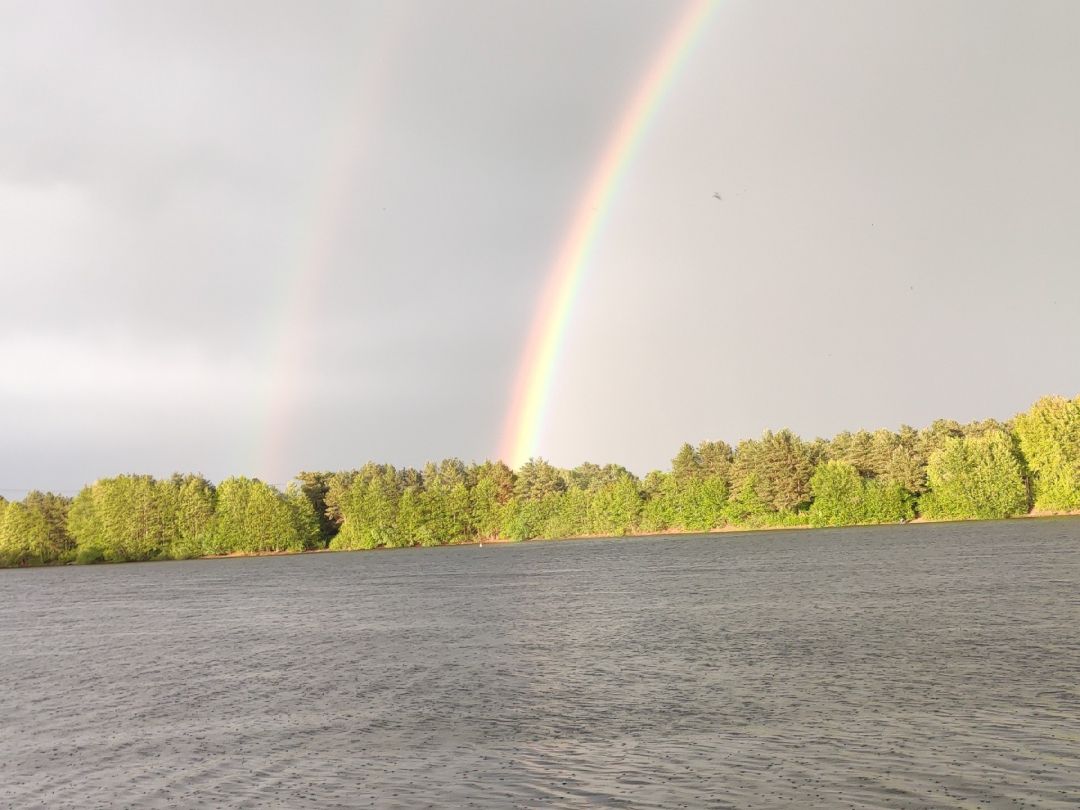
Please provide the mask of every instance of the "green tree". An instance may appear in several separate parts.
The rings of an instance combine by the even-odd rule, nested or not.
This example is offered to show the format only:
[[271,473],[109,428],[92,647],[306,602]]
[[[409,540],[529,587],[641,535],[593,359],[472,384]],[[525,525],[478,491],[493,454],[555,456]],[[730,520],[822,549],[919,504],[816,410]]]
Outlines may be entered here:
[[232,552],[249,550],[250,545],[246,536],[245,524],[248,506],[254,481],[245,477],[232,477],[221,482],[216,489],[216,506],[213,523],[206,546],[206,553],[211,554],[227,554]]
[[560,493],[566,489],[566,481],[561,471],[542,459],[529,459],[518,471],[514,494],[520,499],[537,501],[542,500],[551,495]]
[[386,545],[439,544],[469,541],[478,535],[473,525],[473,512],[476,505],[470,491],[470,485],[477,480],[478,470],[465,466],[459,459],[453,458],[437,463],[429,463],[421,476],[409,474],[398,478],[403,493],[410,493],[403,521],[399,513],[393,533],[401,536],[386,541]]
[[893,481],[900,485],[904,490],[914,495],[925,491],[926,483],[926,470],[925,461],[919,458],[914,449],[901,445],[894,448],[884,476],[885,479]]
[[1021,465],[1010,437],[1003,430],[994,430],[978,436],[966,437],[949,437],[931,456],[928,467],[929,492],[920,500],[920,511],[924,516],[934,519],[990,519],[1010,517],[1027,511],[1027,493]]
[[649,474],[642,488],[646,496],[640,512],[640,526],[647,531],[656,532],[668,530],[706,531],[720,527],[726,522],[727,484],[721,477],[700,474],[696,477],[677,478],[674,472],[667,474]]
[[578,487],[572,487],[562,492],[549,494],[545,501],[547,518],[539,529],[538,536],[552,539],[556,539],[587,535],[593,533],[590,509],[592,497],[586,490]]
[[[251,553],[293,551],[303,550],[306,545],[298,527],[298,519],[288,499],[279,491],[261,481],[255,480],[251,482],[242,527],[242,539],[240,547],[235,550]],[[317,529],[312,523],[312,534],[317,533]]]
[[853,433],[845,431],[835,436],[828,445],[827,452],[828,459],[842,462],[848,464],[856,470],[858,475],[870,477],[879,474],[880,470],[875,468],[874,449],[874,435],[867,431],[863,430]]
[[644,499],[640,520],[640,528],[647,532],[662,532],[676,527],[676,495],[678,487],[672,475],[661,471],[651,471],[642,482],[642,491]]
[[859,524],[863,508],[863,498],[864,494],[863,479],[854,464],[848,461],[831,460],[817,467],[811,481],[811,488],[814,499],[810,509],[810,523],[815,526],[833,526]]
[[499,536],[501,532],[506,504],[513,498],[515,480],[512,471],[502,462],[488,462],[474,469],[469,476],[476,482],[470,492],[470,521],[478,538],[483,539],[493,539]]
[[467,484],[469,477],[469,470],[463,462],[456,458],[449,458],[437,463],[430,463],[426,465],[423,475],[423,483],[426,488],[449,490],[460,484]]
[[545,536],[545,529],[549,527],[552,517],[557,513],[561,503],[561,492],[556,491],[542,497],[526,499],[514,496],[504,507],[502,536],[514,540],[524,540]]
[[919,431],[916,446],[916,452],[923,470],[923,481],[922,492],[926,491],[928,484],[926,480],[926,470],[931,456],[945,445],[948,440],[954,438],[962,438],[964,434],[964,428],[954,420],[939,419],[934,421],[929,427]]
[[727,484],[720,477],[709,477],[689,480],[679,485],[674,495],[674,512],[677,525],[689,531],[708,531],[722,526],[725,522],[725,510],[728,494]]
[[733,484],[733,489],[723,509],[724,520],[731,525],[742,527],[756,527],[774,525],[777,513],[772,503],[767,496],[765,488],[761,482],[759,473],[741,470],[735,479],[738,483]]
[[123,475],[112,478],[102,479],[83,489],[77,497],[68,520],[69,529],[81,553],[96,552],[109,561],[142,560],[168,557],[177,535],[175,491],[170,482],[156,480],[150,475]]
[[350,470],[332,473],[326,481],[326,492],[324,496],[325,508],[325,515],[332,528],[332,532],[335,536],[339,532],[344,520],[342,504],[349,494],[356,479],[362,475],[360,470]]
[[761,440],[745,440],[738,445],[732,470],[732,490],[744,495],[752,490],[756,499],[776,512],[792,512],[808,504],[810,500],[810,479],[813,473],[814,461],[810,446],[787,429],[774,433],[767,430]]
[[309,501],[317,521],[321,546],[326,547],[339,528],[328,512],[327,498],[330,488],[330,484],[334,474],[327,472],[300,471],[295,478],[302,493]]
[[700,467],[702,478],[718,479],[726,484],[730,484],[731,470],[734,459],[734,452],[730,445],[722,441],[707,441],[699,444],[696,452]]
[[617,480],[603,485],[593,494],[589,508],[590,516],[589,521],[592,532],[610,536],[623,536],[636,529],[641,516],[643,501],[637,480],[627,472]]
[[299,484],[291,484],[285,492],[284,501],[290,512],[295,537],[289,536],[290,550],[308,550],[325,548],[323,529],[313,502],[303,491]]
[[175,509],[176,535],[172,543],[171,553],[174,558],[183,559],[201,556],[210,552],[215,509],[215,495],[213,486],[204,477],[197,475],[174,476],[171,482],[175,492]]
[[3,523],[0,527],[0,560],[7,566],[41,564],[46,561],[43,554],[46,543],[47,528],[43,515],[27,508],[23,503],[14,502],[6,507]]
[[44,544],[36,550],[48,562],[66,559],[74,549],[74,542],[67,529],[68,517],[72,499],[50,492],[35,491],[28,492],[22,503],[29,509],[41,515],[45,522],[46,532]]
[[516,481],[516,476],[509,466],[500,461],[496,462],[489,461],[474,467],[470,474],[474,484],[485,478],[491,480],[494,486],[497,503],[506,504],[514,496]]
[[809,523],[814,526],[835,526],[895,522],[912,518],[913,514],[910,495],[898,482],[884,478],[863,478],[852,463],[841,461],[829,461],[818,466],[811,480],[811,487],[814,499],[809,511]]
[[212,529],[209,534],[211,551],[220,554],[235,553],[250,554],[270,552],[299,551],[316,546],[319,542],[318,527],[309,501],[295,489],[288,495],[257,479],[234,477],[221,482],[217,490],[217,506]]
[[392,546],[399,547],[417,545],[430,546],[439,544],[439,538],[428,524],[422,488],[414,484],[405,488],[399,499]]
[[1051,511],[1080,509],[1080,397],[1070,401],[1062,397],[1046,397],[1036,402],[1027,412],[1018,415],[1014,420],[1019,446],[1031,475],[1035,509]]
[[73,547],[66,525],[70,501],[56,494],[32,491],[20,502],[0,504],[0,565],[35,565],[51,563],[66,558]]
[[586,462],[566,474],[567,487],[571,488],[575,487],[589,492],[593,492],[618,481],[623,477],[631,474],[625,468],[615,464],[601,466],[590,462]]
[[341,529],[331,543],[331,549],[368,549],[394,542],[395,524],[400,493],[397,471],[389,465],[368,464],[353,476],[348,491],[338,498],[336,505],[342,517]]
[[452,477],[436,477],[423,493],[423,500],[427,526],[440,544],[460,542],[470,539],[473,535],[470,524],[471,509],[472,505],[468,489],[463,478],[459,479]]
[[681,483],[698,478],[702,473],[702,466],[700,456],[690,443],[684,443],[673,459],[671,473],[677,483]]

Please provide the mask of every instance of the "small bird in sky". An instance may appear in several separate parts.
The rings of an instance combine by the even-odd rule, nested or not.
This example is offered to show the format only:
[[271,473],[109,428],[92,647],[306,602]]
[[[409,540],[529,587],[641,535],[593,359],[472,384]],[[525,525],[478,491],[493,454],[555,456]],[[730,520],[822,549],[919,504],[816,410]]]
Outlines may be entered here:
[[723,198],[721,196],[719,192],[714,192],[713,197],[717,199],[722,201]]

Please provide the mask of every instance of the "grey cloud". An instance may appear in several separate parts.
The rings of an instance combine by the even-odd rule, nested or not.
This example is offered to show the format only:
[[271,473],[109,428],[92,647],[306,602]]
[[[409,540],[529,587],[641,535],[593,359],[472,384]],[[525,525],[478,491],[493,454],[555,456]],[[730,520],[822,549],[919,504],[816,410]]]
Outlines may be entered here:
[[[478,459],[493,453],[534,304],[578,197],[622,110],[679,8],[655,2],[212,2],[0,3],[0,105],[13,112],[0,123],[0,342],[9,370],[0,393],[0,486],[74,488],[95,476],[127,470],[260,474],[279,483],[301,467],[350,467],[373,457],[407,465],[446,454]],[[623,182],[576,303],[541,450],[559,463],[616,460],[641,471],[663,464],[683,439],[738,438],[783,423],[809,434],[946,416],[1005,416],[1043,392],[1076,393],[1077,377],[1060,358],[1076,355],[1079,333],[1064,314],[1078,293],[1075,188],[1080,177],[1080,111],[1073,88],[1080,13],[1069,3],[770,3],[723,2],[641,142]],[[277,467],[259,468],[269,413],[284,412]]]

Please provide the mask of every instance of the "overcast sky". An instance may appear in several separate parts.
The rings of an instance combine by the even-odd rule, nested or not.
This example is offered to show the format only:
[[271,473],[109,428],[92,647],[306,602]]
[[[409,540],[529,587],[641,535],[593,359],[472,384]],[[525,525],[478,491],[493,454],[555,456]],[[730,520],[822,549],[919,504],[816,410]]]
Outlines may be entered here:
[[[98,477],[124,472],[258,475],[280,485],[299,469],[349,469],[371,459],[409,466],[448,456],[479,460],[495,454],[516,369],[543,281],[604,144],[682,7],[675,2],[617,0],[404,2],[0,2],[0,487],[9,499],[29,488],[73,490]],[[1080,394],[1080,92],[1080,4],[1073,2],[725,2],[720,3],[627,170],[573,312],[540,452],[561,466],[617,460],[639,473],[666,465],[682,440],[736,439],[786,425],[811,438],[845,429],[1009,416],[1045,393]]]

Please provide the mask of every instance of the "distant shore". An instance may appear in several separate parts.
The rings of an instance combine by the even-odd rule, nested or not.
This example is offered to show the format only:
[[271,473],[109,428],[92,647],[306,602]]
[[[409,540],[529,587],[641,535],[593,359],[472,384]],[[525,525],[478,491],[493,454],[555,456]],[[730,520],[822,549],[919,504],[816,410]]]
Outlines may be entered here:
[[667,470],[652,470],[641,478],[620,464],[584,462],[573,468],[560,468],[541,458],[531,458],[513,468],[501,460],[466,463],[456,457],[405,468],[371,461],[356,469],[299,472],[283,490],[259,479],[236,475],[214,483],[201,474],[177,473],[163,479],[144,474],[123,474],[94,481],[73,497],[34,490],[19,501],[0,500],[0,567],[123,561],[269,556],[318,550],[348,550],[632,536],[734,533],[790,528],[857,526],[998,519],[1075,514],[1080,510],[1080,449],[1074,429],[1080,422],[1080,400],[1049,395],[1006,422],[990,419],[964,424],[939,418],[927,427],[849,431],[807,441],[788,429],[766,430],[759,439],[742,439],[735,447],[720,440],[681,445]]
[[[556,542],[578,540],[616,540],[638,538],[658,538],[672,536],[697,536],[731,534],[743,534],[784,531],[827,531],[839,529],[872,528],[903,525],[946,524],[968,523],[973,524],[1018,520],[1070,517],[1080,517],[1080,510],[1054,512],[1033,510],[1029,513],[999,520],[937,520],[921,517],[917,517],[902,523],[869,523],[840,526],[816,527],[806,524],[787,526],[748,527],[726,526],[705,531],[675,529],[659,532],[630,533],[620,536],[597,534],[578,535],[556,538],[532,538],[521,540],[498,538],[427,546],[417,545],[391,548],[387,547],[378,547],[370,549],[312,549],[300,551],[278,551],[247,553],[240,552],[222,555],[207,555],[191,559],[208,560],[218,560],[244,558],[294,556],[331,553],[382,552],[436,548],[499,545],[515,545],[542,542]],[[176,560],[164,560],[171,563]]]
[[[521,540],[497,538],[425,546],[420,544],[392,547],[381,546],[369,549],[343,549],[321,548],[316,549],[248,552],[235,552],[227,554],[196,556],[184,559],[112,560],[97,560],[89,565],[108,565],[131,562],[177,562],[195,560],[221,560],[266,557],[278,557],[363,551],[382,552],[420,549],[493,545],[515,545],[525,543],[583,540],[616,540],[634,538],[657,538],[673,536],[697,536],[731,534],[745,534],[784,531],[817,531],[909,525],[1001,522],[1006,520],[1044,519],[1068,517],[1080,517],[1080,510],[1064,511],[1046,511],[1034,510],[1028,513],[998,520],[940,520],[918,517],[899,523],[870,523],[817,527],[806,524],[784,526],[740,527],[731,525],[704,531],[670,529],[665,531],[628,533],[624,535],[585,534],[554,538],[535,537]],[[7,571],[22,568],[44,568],[83,565],[71,560],[33,565],[7,566]]]

